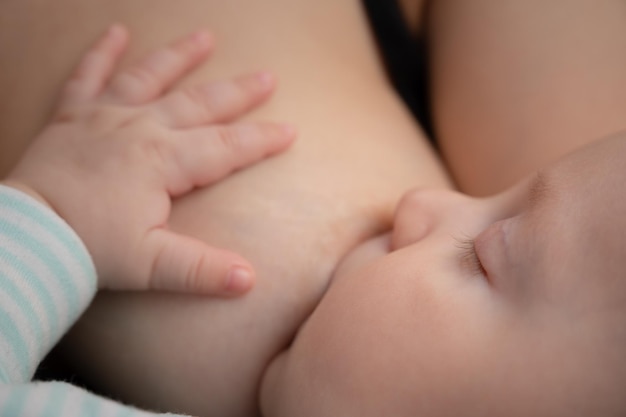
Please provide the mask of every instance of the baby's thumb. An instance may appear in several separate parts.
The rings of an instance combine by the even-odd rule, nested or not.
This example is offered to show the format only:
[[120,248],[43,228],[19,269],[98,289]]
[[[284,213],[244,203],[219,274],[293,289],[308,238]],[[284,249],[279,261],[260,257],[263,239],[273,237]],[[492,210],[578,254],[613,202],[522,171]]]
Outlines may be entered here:
[[238,255],[228,251],[214,248],[199,240],[164,229],[155,229],[149,235],[147,245],[148,255],[152,260],[152,269],[149,284],[149,289],[221,296],[236,296],[244,293],[254,285],[254,274],[251,265]]

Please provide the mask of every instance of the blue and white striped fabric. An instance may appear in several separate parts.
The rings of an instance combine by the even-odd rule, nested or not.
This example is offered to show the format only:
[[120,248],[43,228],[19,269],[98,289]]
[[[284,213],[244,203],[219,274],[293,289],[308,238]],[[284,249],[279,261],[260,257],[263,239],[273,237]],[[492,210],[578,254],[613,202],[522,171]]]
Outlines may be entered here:
[[96,291],[96,271],[88,252],[80,239],[68,225],[51,210],[27,195],[12,188],[0,185],[0,417],[96,416],[135,417],[156,415],[122,405],[94,395],[77,387],[62,382],[30,383],[31,379],[38,364],[88,306]]

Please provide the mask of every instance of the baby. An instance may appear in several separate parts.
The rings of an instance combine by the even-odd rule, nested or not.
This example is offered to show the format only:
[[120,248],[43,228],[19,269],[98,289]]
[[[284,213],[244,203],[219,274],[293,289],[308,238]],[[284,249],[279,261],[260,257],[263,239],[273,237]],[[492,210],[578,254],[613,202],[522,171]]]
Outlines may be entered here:
[[[586,209],[620,213],[619,200],[606,190],[613,184],[621,185],[618,155],[626,152],[625,139],[612,138],[579,152],[510,191],[491,199],[476,200],[444,190],[410,192],[398,207],[392,234],[371,240],[349,252],[336,271],[330,288],[287,350],[272,361],[264,375],[261,390],[262,411],[266,416],[283,415],[341,416],[420,415],[556,415],[560,414],[602,415],[621,414],[626,408],[619,391],[625,371],[621,366],[616,307],[621,289],[619,264],[599,260],[619,259],[624,247],[618,219],[605,215],[585,218]],[[174,106],[148,114],[178,125],[190,123]],[[103,248],[105,269],[118,264],[127,254],[111,246]],[[594,167],[592,179],[580,176],[581,164]],[[285,132],[278,133],[274,150],[285,147]],[[113,270],[107,277],[146,275]],[[367,287],[382,277],[385,286]],[[78,227],[79,235],[88,241],[86,232]],[[128,288],[124,285],[105,283],[114,288]],[[586,200],[578,202],[574,197],[583,195]],[[594,248],[588,247],[593,235]],[[15,180],[28,178],[21,174]]]
[[154,414],[125,407],[65,383],[30,383],[38,363],[86,308],[97,288],[116,290],[162,290],[227,297],[244,294],[253,284],[253,267],[242,257],[171,230],[168,226],[172,199],[187,194],[196,187],[212,185],[235,171],[283,150],[293,141],[293,129],[274,123],[219,124],[261,103],[271,92],[274,83],[263,73],[217,83],[210,83],[164,94],[169,85],[207,57],[211,40],[204,31],[187,36],[152,57],[112,77],[113,70],[129,38],[123,27],[114,26],[86,55],[66,87],[52,122],[38,135],[14,170],[0,184],[0,416],[146,416]]
[[392,233],[363,243],[343,260],[327,293],[298,334],[292,346],[274,361],[265,376],[261,400],[265,416],[357,417],[402,416],[626,416],[626,257],[626,193],[626,133],[621,133],[568,155],[515,187],[494,197],[479,199],[445,190],[417,190],[407,193],[398,207]]

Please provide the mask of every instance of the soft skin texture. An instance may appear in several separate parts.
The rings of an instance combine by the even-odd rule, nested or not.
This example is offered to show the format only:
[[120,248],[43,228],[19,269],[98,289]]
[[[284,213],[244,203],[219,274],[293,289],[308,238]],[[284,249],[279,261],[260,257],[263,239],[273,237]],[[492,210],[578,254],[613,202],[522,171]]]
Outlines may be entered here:
[[[0,99],[0,123],[3,141],[3,159],[25,146],[30,131],[46,120],[54,92],[70,72],[78,55],[113,20],[127,24],[134,40],[122,65],[195,28],[208,27],[215,35],[218,46],[209,65],[202,66],[180,84],[184,86],[257,70],[266,70],[277,76],[278,90],[271,100],[247,119],[252,120],[279,120],[295,125],[299,140],[286,152],[232,176],[217,185],[174,202],[170,228],[242,255],[256,269],[256,286],[243,297],[232,300],[193,298],[164,294],[100,294],[88,312],[64,340],[57,353],[73,365],[78,374],[98,390],[138,406],[199,415],[250,416],[258,413],[258,387],[268,363],[286,346],[322,296],[337,263],[356,243],[389,227],[395,206],[405,190],[414,186],[449,187],[446,176],[429,145],[387,83],[358,0],[304,0],[132,0],[59,0],[52,3],[31,1],[5,2],[0,7],[0,61],[15,63],[0,74],[0,87],[8,94]],[[13,84],[28,84],[30,89],[16,93]]]
[[39,363],[89,305],[98,288],[122,290],[168,290],[215,296],[240,295],[252,285],[250,268],[247,281],[231,274],[249,266],[241,257],[170,230],[167,224],[173,197],[179,197],[198,187],[205,187],[254,162],[285,149],[293,141],[293,129],[281,125],[252,123],[244,125],[216,124],[242,114],[265,100],[275,86],[270,75],[262,73],[165,92],[171,84],[205,59],[213,44],[210,35],[203,30],[184,37],[121,72],[115,68],[128,42],[128,31],[116,24],[87,51],[64,89],[52,120],[36,137],[7,179],[0,184],[0,370],[0,416],[157,416],[98,396],[70,383],[31,381]]
[[[211,415],[253,415],[256,411],[257,387],[268,362],[285,347],[321,297],[340,258],[357,243],[389,226],[395,205],[408,186],[449,186],[449,182],[422,136],[387,85],[357,0],[180,0],[58,0],[54,2],[3,1],[0,14],[0,61],[12,63],[0,73],[0,139],[0,172],[7,172],[36,130],[47,120],[54,96],[81,51],[111,20],[127,22],[138,41],[129,52],[130,59],[194,27],[214,28],[221,45],[211,66],[202,67],[183,82],[214,79],[253,69],[268,69],[279,76],[280,91],[270,104],[250,117],[287,120],[299,127],[300,139],[292,151],[228,179],[213,189],[175,202],[171,226],[219,247],[228,248],[244,255],[258,271],[257,288],[237,302],[194,300],[168,296],[102,296],[60,349],[87,380],[102,390],[134,403]],[[464,190],[480,194],[500,189],[559,153],[623,126],[622,90],[624,40],[619,1],[567,1],[546,3],[495,0],[464,2],[431,1],[429,11],[420,15],[427,21],[436,126],[449,164]],[[406,9],[419,12],[420,4]],[[512,8],[506,14],[499,7]]]
[[266,375],[262,397],[264,416],[352,417],[397,416],[623,416],[626,410],[623,388],[626,383],[626,281],[625,277],[626,225],[626,169],[626,134],[619,134],[569,155],[510,190],[492,198],[478,199],[443,190],[415,190],[406,195],[397,209],[393,233],[364,243],[345,258],[323,300],[303,327],[288,352],[277,358]]
[[443,156],[459,188],[470,195],[489,195],[502,191],[530,173],[546,166],[563,155],[598,138],[626,129],[626,20],[626,3],[622,0],[553,0],[549,1],[523,0],[434,0],[428,2],[424,16],[428,43],[433,122]]
[[294,129],[276,124],[260,123],[217,125],[263,102],[274,87],[270,74],[256,74],[221,83],[210,83],[172,92],[162,97],[163,91],[206,58],[212,46],[211,36],[203,30],[185,37],[155,52],[141,62],[111,77],[128,41],[126,28],[115,25],[109,30],[84,57],[71,79],[66,84],[53,120],[35,139],[4,183],[30,194],[50,207],[78,233],[93,258],[98,274],[99,288],[119,290],[166,290],[208,295],[235,295],[247,291],[253,284],[253,267],[236,254],[208,246],[204,242],[172,231],[168,224],[173,199],[187,194],[197,187],[207,187],[234,171],[285,149],[293,141]]

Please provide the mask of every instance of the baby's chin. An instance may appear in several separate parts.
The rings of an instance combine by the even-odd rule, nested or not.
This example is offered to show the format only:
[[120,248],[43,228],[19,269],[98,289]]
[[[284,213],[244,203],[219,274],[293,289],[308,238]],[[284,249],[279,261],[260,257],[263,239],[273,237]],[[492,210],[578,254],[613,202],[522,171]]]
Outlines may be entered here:
[[369,239],[359,244],[350,250],[339,262],[331,278],[331,282],[342,278],[378,259],[390,253],[390,234],[386,233]]

